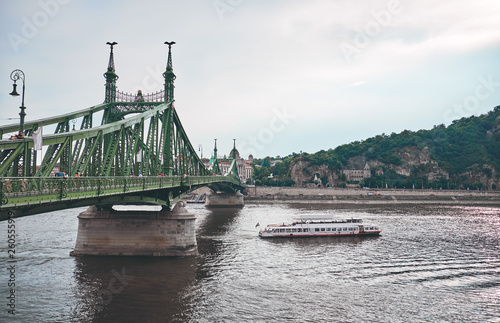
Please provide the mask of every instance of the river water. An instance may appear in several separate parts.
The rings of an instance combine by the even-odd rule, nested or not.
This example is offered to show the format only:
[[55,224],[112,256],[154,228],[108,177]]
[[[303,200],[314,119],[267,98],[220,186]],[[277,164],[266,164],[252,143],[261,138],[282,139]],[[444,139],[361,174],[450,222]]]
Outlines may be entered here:
[[[307,204],[249,204],[241,209],[206,209],[203,205],[189,204],[188,209],[197,215],[197,236],[199,256],[182,258],[116,257],[70,257],[69,253],[74,246],[77,232],[77,214],[85,208],[47,213],[15,220],[15,258],[8,262],[7,222],[0,222],[1,237],[0,322],[500,322],[500,208],[487,206],[450,206],[382,205],[360,206],[311,203]],[[381,237],[310,238],[269,240],[258,238],[256,224],[289,222],[297,214],[327,214],[345,217],[359,217],[379,225],[383,230]],[[15,315],[8,313],[11,294],[8,287],[11,264],[15,266]]]

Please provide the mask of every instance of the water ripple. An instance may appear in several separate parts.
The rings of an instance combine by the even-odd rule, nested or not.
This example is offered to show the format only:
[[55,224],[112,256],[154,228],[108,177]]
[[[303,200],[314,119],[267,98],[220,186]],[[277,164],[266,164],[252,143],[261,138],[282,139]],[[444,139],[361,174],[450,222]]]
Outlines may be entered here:
[[[198,257],[183,258],[113,257],[68,257],[75,243],[78,210],[56,212],[16,220],[19,245],[16,250],[19,288],[17,304],[22,311],[22,321],[69,322],[126,322],[130,321],[153,322],[480,322],[499,322],[500,300],[500,208],[493,207],[396,205],[392,206],[342,206],[310,203],[297,205],[253,205],[237,210],[211,210],[195,205],[188,206],[197,216]],[[360,217],[379,224],[383,229],[381,237],[358,237],[266,240],[258,238],[256,224],[289,222],[297,214],[335,213],[340,217]],[[123,271],[134,277],[124,288],[118,289],[115,273]],[[0,284],[0,295],[7,295],[5,282]],[[6,321],[6,311],[0,311],[0,321]],[[1,245],[0,252],[6,254],[6,246]],[[4,233],[7,225],[3,222],[0,226]],[[3,257],[0,265],[4,268],[6,263]]]

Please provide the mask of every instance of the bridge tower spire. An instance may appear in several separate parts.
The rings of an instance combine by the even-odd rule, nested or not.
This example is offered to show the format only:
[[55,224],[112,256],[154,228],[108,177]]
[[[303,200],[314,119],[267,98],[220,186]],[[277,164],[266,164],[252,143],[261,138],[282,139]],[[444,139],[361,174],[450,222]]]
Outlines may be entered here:
[[108,42],[105,44],[110,45],[110,54],[107,72],[102,75],[106,78],[105,93],[105,103],[114,102],[116,101],[116,80],[118,79],[118,75],[115,72],[114,58],[113,51],[113,46],[117,44],[116,42]]
[[212,167],[212,172],[216,174],[221,175],[221,172],[217,156],[217,139],[214,139],[215,143],[214,147]]
[[237,152],[235,144],[236,140],[237,139],[233,139],[233,146],[232,155],[233,159],[236,159],[237,157]]
[[176,43],[173,41],[169,42],[166,42],[163,44],[167,44],[169,48],[168,55],[167,64],[165,72],[164,71],[163,76],[165,80],[164,88],[165,94],[165,102],[172,102],[174,99],[174,81],[176,77],[173,71],[172,61],[171,46]]

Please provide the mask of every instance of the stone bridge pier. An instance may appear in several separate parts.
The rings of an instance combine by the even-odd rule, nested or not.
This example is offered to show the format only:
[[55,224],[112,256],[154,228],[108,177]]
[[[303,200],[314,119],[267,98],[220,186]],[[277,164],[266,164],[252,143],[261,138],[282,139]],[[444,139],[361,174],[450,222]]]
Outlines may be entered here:
[[79,222],[76,243],[71,255],[76,256],[86,255],[107,256],[111,255],[124,256],[191,256],[197,254],[197,246],[195,230],[195,216],[186,210],[184,201],[179,201],[171,211],[132,211],[98,210],[96,206],[91,206],[85,211],[78,215]]
[[222,192],[222,193],[210,191],[206,196],[205,206],[210,207],[244,207],[244,198],[242,193],[238,191],[235,193],[228,193]]

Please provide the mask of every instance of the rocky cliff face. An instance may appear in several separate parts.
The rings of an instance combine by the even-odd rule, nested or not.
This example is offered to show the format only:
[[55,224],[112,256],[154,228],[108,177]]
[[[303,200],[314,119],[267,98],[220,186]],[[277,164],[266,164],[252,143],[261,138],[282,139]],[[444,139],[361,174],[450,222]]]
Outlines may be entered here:
[[386,165],[390,169],[394,169],[397,174],[405,176],[410,176],[413,168],[425,165],[425,170],[424,174],[428,179],[428,181],[432,182],[438,180],[442,178],[449,179],[449,173],[440,167],[439,167],[438,163],[430,158],[430,153],[427,147],[421,149],[417,147],[406,147],[398,154],[401,158],[403,162],[402,165]]
[[289,171],[289,175],[291,179],[295,181],[295,186],[300,187],[309,187],[328,186],[334,186],[334,183],[338,183],[338,176],[336,172],[331,170],[325,165],[313,165],[308,161],[303,160],[303,158],[297,158],[290,164]]
[[[429,182],[433,182],[443,178],[449,180],[449,173],[440,167],[437,162],[431,159],[429,151],[427,147],[422,148],[414,147],[407,147],[397,154],[402,160],[401,165],[385,164],[377,160],[367,160],[364,154],[353,157],[348,160],[344,169],[363,169],[366,163],[375,175],[384,175],[384,170],[393,170],[398,174],[407,177],[411,176],[417,167],[421,169],[419,175],[427,177]],[[289,173],[290,178],[295,181],[296,186],[300,187],[333,186],[338,186],[342,182],[341,171],[332,171],[325,165],[314,165],[302,158],[297,158],[290,164]],[[486,183],[485,175],[481,177],[477,171],[473,170],[464,175],[472,178],[476,178],[480,181]],[[495,174],[494,170],[491,170],[492,175],[488,182],[490,186],[494,182]]]
[[492,165],[484,165],[480,167],[476,165],[476,166],[470,168],[470,170],[461,174],[462,180],[465,180],[471,183],[481,183],[484,188],[499,187],[500,185],[500,180],[495,169]]

